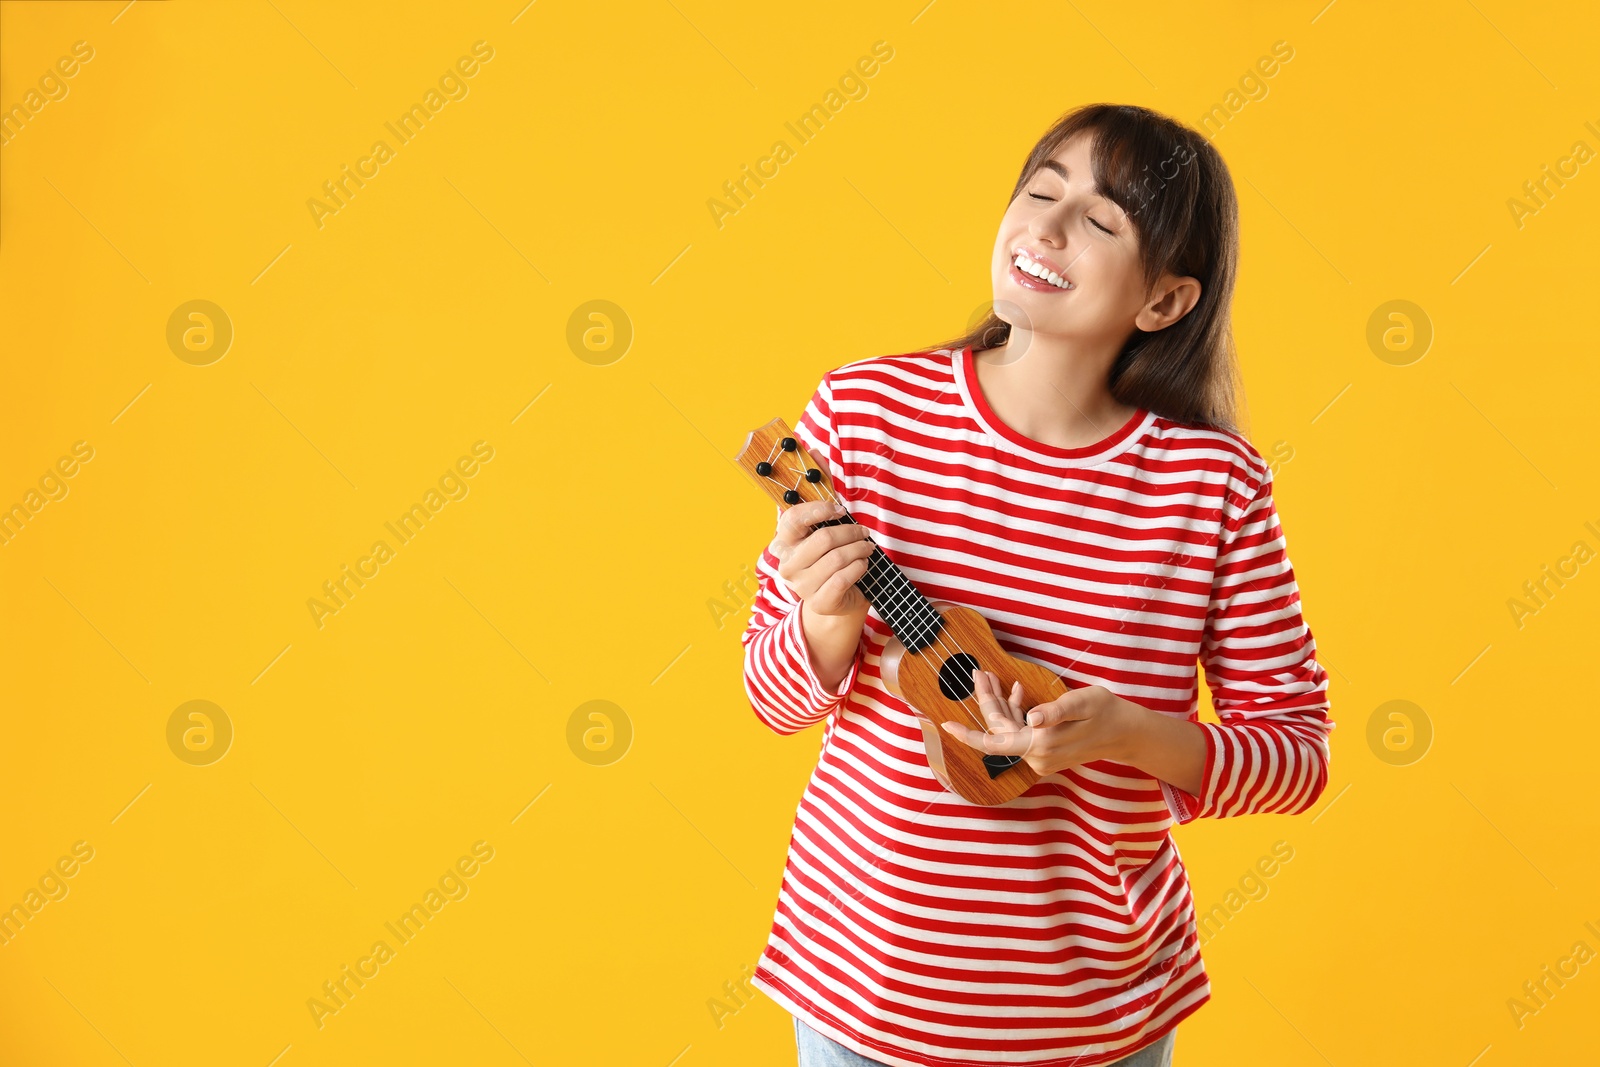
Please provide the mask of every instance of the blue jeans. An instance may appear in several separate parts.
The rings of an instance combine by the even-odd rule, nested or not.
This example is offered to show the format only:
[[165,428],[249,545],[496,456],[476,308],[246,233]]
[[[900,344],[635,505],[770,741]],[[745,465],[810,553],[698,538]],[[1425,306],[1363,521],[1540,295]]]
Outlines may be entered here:
[[[808,1026],[796,1015],[794,1019],[798,1057],[798,1067],[882,1067],[881,1062],[864,1056],[839,1044]],[[1170,1067],[1176,1031],[1173,1029],[1153,1043],[1127,1057],[1115,1061],[1105,1067]]]

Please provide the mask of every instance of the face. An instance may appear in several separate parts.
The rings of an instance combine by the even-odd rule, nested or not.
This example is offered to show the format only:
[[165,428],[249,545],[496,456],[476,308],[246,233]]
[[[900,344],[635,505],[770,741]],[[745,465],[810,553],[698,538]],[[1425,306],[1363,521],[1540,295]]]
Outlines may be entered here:
[[1018,331],[1093,344],[1119,346],[1135,329],[1157,330],[1180,317],[1198,298],[1199,284],[1192,278],[1193,299],[1187,299],[1188,284],[1164,299],[1164,290],[1180,281],[1169,276],[1147,295],[1139,247],[1132,221],[1119,206],[1095,193],[1088,133],[1071,138],[1028,180],[1001,220],[993,256],[992,270],[995,312]]

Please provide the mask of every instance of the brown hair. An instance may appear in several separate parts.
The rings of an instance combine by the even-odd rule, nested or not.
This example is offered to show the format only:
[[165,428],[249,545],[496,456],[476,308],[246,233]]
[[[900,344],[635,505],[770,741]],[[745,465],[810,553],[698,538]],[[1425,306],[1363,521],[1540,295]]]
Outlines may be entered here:
[[[1238,206],[1231,176],[1219,153],[1202,135],[1170,118],[1137,105],[1087,104],[1064,114],[1040,139],[1029,154],[1008,205],[1041,167],[1074,134],[1089,132],[1096,189],[1129,215],[1138,241],[1147,291],[1166,273],[1197,278],[1203,288],[1198,302],[1182,319],[1152,333],[1136,328],[1110,369],[1109,384],[1114,399],[1182,423],[1210,426],[1238,432],[1244,402],[1230,315],[1238,258]],[[957,350],[971,344],[975,351],[1005,343],[1012,328],[991,309],[985,319],[964,336],[931,347]]]

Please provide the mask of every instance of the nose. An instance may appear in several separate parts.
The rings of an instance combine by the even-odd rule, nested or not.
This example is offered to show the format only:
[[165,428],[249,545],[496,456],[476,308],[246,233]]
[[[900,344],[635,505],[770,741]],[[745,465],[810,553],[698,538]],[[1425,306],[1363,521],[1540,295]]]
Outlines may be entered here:
[[1066,214],[1061,205],[1057,203],[1052,210],[1039,213],[1030,221],[1029,228],[1031,237],[1042,244],[1047,244],[1056,249],[1066,250],[1068,241],[1065,222]]

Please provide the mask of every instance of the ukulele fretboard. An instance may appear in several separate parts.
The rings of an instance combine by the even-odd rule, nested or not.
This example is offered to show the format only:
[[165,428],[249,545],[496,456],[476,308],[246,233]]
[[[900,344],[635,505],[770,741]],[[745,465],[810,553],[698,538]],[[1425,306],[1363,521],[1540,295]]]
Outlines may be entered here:
[[[868,570],[856,584],[883,620],[909,652],[917,652],[933,644],[943,626],[943,620],[931,604],[879,547],[875,546],[868,560]],[[853,518],[847,515],[842,518],[827,520],[817,525],[840,525],[854,522]]]

